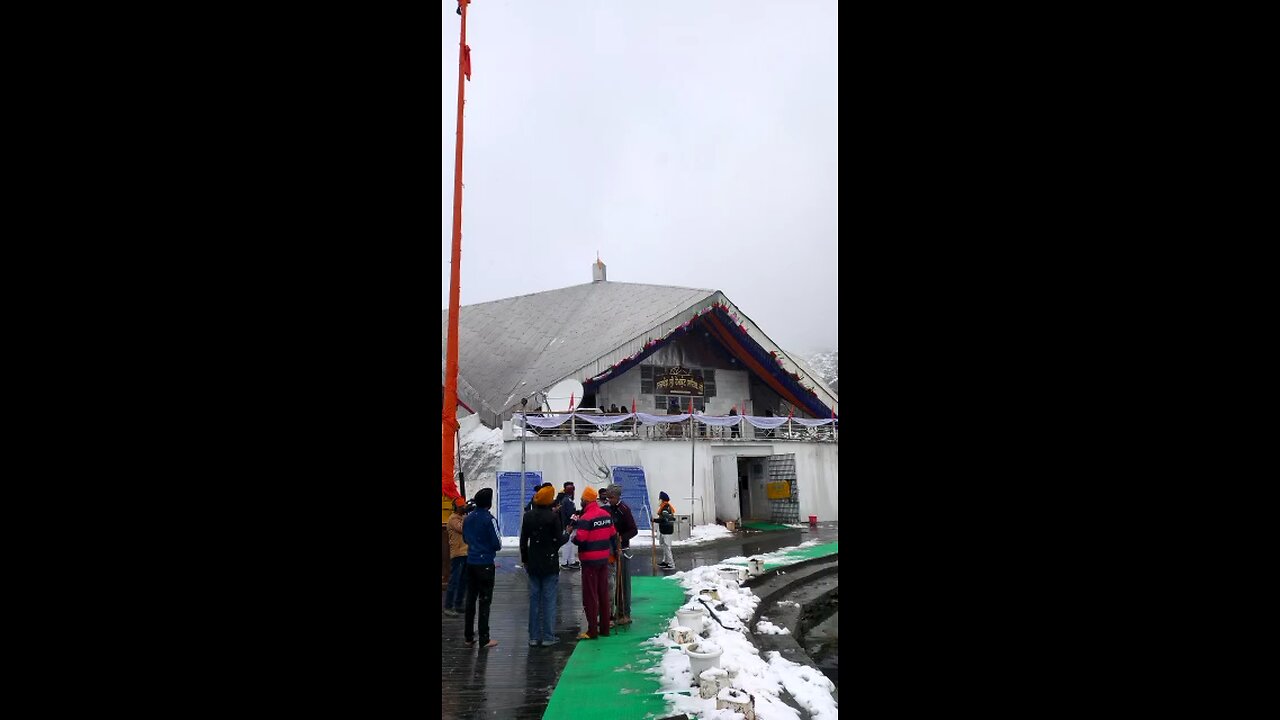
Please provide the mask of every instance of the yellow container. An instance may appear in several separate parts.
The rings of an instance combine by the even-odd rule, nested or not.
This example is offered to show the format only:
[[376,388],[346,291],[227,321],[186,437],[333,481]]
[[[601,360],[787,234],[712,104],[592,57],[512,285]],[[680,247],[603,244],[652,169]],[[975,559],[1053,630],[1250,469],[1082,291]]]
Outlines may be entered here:
[[451,498],[442,495],[442,523],[446,523],[452,513],[453,503]]

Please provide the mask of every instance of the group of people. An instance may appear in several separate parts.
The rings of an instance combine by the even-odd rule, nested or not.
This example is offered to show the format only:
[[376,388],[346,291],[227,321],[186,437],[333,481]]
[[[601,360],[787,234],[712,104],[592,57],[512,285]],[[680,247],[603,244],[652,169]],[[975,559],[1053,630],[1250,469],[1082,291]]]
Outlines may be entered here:
[[[550,482],[539,485],[524,512],[519,542],[520,558],[529,580],[529,646],[550,646],[559,642],[553,631],[560,569],[582,571],[582,602],[586,621],[578,640],[610,636],[610,627],[631,624],[631,597],[630,540],[639,533],[631,507],[622,500],[622,485],[611,484],[599,492],[589,486],[583,491],[580,508],[574,507],[575,484],[567,481],[558,495]],[[502,546],[497,522],[491,513],[493,489],[481,489],[471,502],[457,503],[448,522],[451,563],[451,574],[445,597],[445,614],[465,616],[464,642],[467,646],[496,647],[499,641],[490,638],[489,615],[495,579],[495,556]],[[661,491],[658,515],[650,520],[658,525],[664,556],[660,568],[675,569],[671,543],[676,514],[668,495]]]

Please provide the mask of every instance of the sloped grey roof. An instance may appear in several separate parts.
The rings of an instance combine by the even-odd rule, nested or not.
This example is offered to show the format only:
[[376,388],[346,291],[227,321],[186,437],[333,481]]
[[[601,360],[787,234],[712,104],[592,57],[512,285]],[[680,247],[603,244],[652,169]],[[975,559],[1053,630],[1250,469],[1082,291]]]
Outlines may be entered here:
[[[476,409],[485,424],[491,426],[522,397],[531,396],[651,331],[682,312],[704,303],[716,290],[605,281],[591,283],[461,307],[459,311],[459,397]],[[448,309],[442,311],[442,377],[448,318]]]

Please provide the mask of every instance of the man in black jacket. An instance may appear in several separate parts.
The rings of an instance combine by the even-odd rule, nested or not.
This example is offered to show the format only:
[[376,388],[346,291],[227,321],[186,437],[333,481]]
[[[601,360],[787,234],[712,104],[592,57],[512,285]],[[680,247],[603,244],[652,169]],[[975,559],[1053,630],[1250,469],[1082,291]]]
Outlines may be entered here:
[[611,514],[621,542],[621,551],[617,561],[617,568],[614,572],[615,591],[617,600],[615,604],[615,625],[631,624],[631,580],[629,540],[637,535],[638,531],[631,508],[622,499],[622,486],[618,484],[610,484],[602,494],[608,501]]
[[544,488],[553,488],[553,484],[549,482],[544,482],[533,490],[534,494],[526,505],[524,509],[526,512],[533,509],[535,504],[534,501],[534,497],[538,491]]
[[552,510],[554,488],[548,483],[535,494],[533,509],[525,513],[520,534],[520,556],[528,576],[530,601],[528,633],[530,646],[548,646],[556,644],[558,640],[553,631],[552,624],[555,617],[559,569],[557,557],[560,548],[568,539],[558,513]]

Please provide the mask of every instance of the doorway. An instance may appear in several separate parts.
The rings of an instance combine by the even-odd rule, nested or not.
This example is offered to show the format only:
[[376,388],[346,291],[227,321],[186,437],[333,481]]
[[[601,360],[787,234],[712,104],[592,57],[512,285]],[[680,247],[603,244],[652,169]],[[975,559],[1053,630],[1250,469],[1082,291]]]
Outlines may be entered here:
[[765,467],[767,456],[739,456],[737,460],[737,474],[738,498],[742,519],[747,520],[767,521],[771,513],[766,491],[767,473]]

